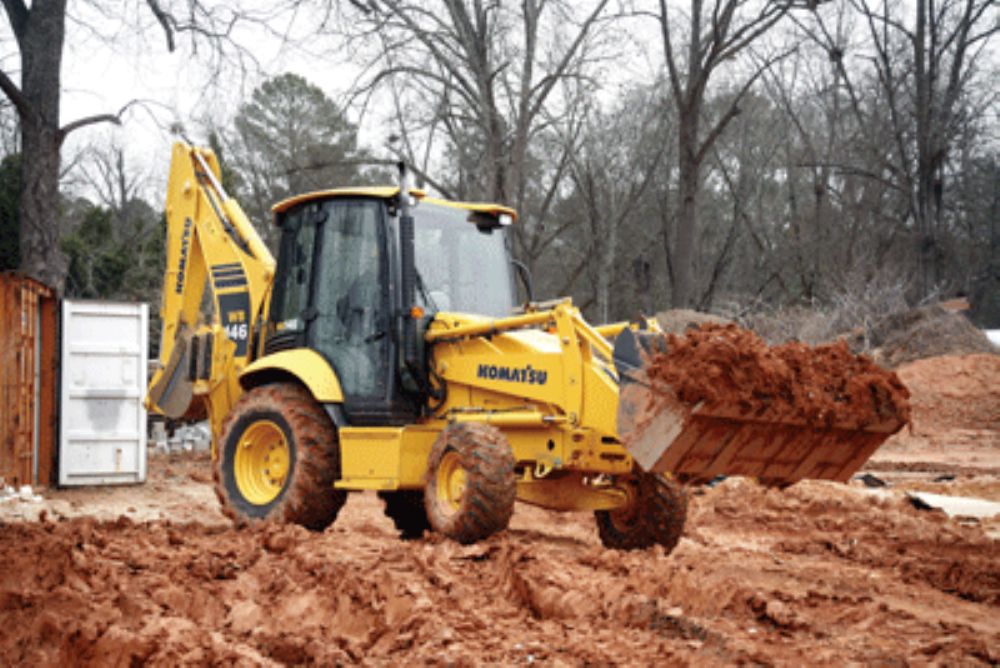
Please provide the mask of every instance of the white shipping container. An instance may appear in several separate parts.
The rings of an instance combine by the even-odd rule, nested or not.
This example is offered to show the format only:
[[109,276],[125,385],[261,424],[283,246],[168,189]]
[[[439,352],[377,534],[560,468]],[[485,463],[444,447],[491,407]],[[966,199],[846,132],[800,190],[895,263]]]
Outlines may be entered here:
[[138,483],[146,480],[147,415],[143,404],[147,379],[147,336],[148,308],[146,304],[63,300],[62,320],[61,403],[59,457],[59,485],[80,485]]

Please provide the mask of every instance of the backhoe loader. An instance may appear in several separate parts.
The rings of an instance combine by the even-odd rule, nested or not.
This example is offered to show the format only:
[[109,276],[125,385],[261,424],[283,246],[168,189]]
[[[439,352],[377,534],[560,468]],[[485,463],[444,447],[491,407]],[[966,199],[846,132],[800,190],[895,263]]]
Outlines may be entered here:
[[[218,161],[212,151],[179,143],[174,146],[167,195],[167,253],[161,311],[163,327],[159,367],[151,379],[146,406],[170,418],[210,420],[216,491],[226,514],[239,524],[274,519],[321,530],[333,523],[350,490],[376,490],[402,537],[411,538],[433,530],[464,544],[481,540],[507,527],[516,501],[562,511],[593,511],[603,545],[621,549],[676,545],[687,517],[685,483],[704,481],[721,474],[747,474],[778,485],[808,477],[847,480],[899,423],[861,430],[758,424],[731,411],[714,415],[692,406],[649,415],[645,371],[654,321],[590,326],[569,299],[519,305],[508,231],[517,213],[501,205],[443,201],[407,185],[404,172],[397,186],[335,189],[294,196],[272,207],[281,240],[276,262],[240,207],[222,188]],[[766,436],[776,428],[782,433],[778,443]]]

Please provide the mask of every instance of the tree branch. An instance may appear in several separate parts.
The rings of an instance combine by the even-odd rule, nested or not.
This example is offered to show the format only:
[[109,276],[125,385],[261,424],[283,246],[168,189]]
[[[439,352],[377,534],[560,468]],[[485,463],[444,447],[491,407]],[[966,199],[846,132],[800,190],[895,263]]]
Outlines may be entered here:
[[679,102],[683,96],[683,91],[681,85],[680,76],[674,56],[666,4],[665,0],[660,0],[660,14],[659,19],[663,44],[670,83],[675,99]]
[[146,0],[147,4],[164,31],[167,43],[168,51],[172,53],[175,49],[174,33],[176,26],[176,21],[159,6],[158,0]]
[[453,59],[448,58],[441,52],[440,45],[444,40],[436,39],[421,28],[410,15],[408,7],[403,7],[397,2],[386,0],[385,4],[396,17],[401,20],[405,28],[409,30],[424,46],[430,52],[437,62],[447,70],[456,80],[459,86],[469,93],[469,96],[474,98],[477,89],[459,69]]
[[85,117],[69,123],[61,128],[59,132],[63,140],[69,133],[86,126],[100,123],[109,122],[119,126],[121,122],[119,115],[107,113],[109,114],[99,114]]
[[534,117],[538,112],[558,80],[564,73],[586,37],[591,27],[607,4],[607,0],[602,0],[580,27],[576,37],[566,50],[561,60],[555,69],[530,90],[532,95],[537,95],[531,109],[529,118]]
[[456,199],[455,195],[451,189],[432,177],[423,169],[413,164],[407,164],[407,167],[413,171],[416,175],[441,193],[444,198],[449,199]]
[[29,15],[29,11],[23,0],[2,0],[5,9],[7,13],[12,28],[16,38],[20,41],[23,36],[26,25]]
[[703,161],[708,151],[729,124],[740,112],[739,105],[756,81],[776,62],[795,52],[796,48],[793,47],[787,51],[772,57],[762,63],[755,73],[746,81],[737,93],[726,111],[710,131],[697,151],[695,160],[699,164]]
[[117,125],[121,125],[121,117],[131,106],[138,103],[138,100],[132,100],[127,103],[115,114],[108,113],[104,114],[98,114],[75,120],[60,128],[59,133],[59,139],[60,143],[65,139],[67,135],[74,131],[87,126],[95,124],[108,122]]
[[3,92],[14,105],[18,113],[21,118],[29,118],[32,114],[33,110],[29,102],[15,83],[0,69],[0,88]]

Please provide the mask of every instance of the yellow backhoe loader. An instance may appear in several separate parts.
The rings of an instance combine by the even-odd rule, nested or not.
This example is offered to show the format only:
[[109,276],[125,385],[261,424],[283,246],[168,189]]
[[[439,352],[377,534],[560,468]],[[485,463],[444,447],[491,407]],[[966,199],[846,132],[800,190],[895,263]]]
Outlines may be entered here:
[[508,231],[517,214],[504,206],[443,201],[406,186],[405,175],[397,187],[338,189],[299,195],[273,206],[281,244],[276,262],[237,203],[222,188],[218,161],[211,151],[179,143],[174,145],[167,197],[167,254],[161,313],[163,328],[159,368],[150,381],[147,407],[169,417],[210,420],[216,489],[225,512],[239,524],[273,518],[321,531],[333,522],[351,490],[376,490],[402,537],[417,537],[430,529],[467,544],[506,528],[516,500],[560,511],[594,511],[602,543],[613,548],[673,547],[681,535],[687,510],[683,483],[708,480],[720,474],[746,474],[780,485],[806,477],[846,480],[899,424],[858,431],[784,426],[779,444],[766,440],[768,427],[728,414],[713,416],[693,409],[647,415],[643,376],[648,322],[590,326],[569,300],[516,305],[517,263],[512,261]]

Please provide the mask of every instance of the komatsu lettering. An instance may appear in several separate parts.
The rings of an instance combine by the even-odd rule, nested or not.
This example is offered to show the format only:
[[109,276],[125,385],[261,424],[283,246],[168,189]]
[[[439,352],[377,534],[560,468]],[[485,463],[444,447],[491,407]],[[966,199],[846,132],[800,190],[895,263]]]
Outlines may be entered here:
[[546,370],[534,369],[531,365],[521,368],[484,364],[479,364],[477,371],[477,377],[482,379],[497,380],[543,385],[547,382],[547,377],[548,373]]
[[175,290],[176,294],[182,294],[183,292],[186,265],[193,222],[190,218],[186,218],[184,224],[181,240],[180,258],[178,264],[178,269]]

